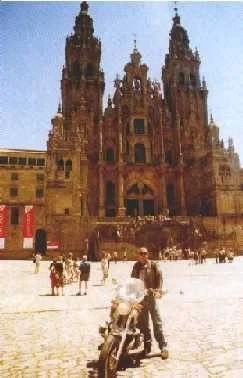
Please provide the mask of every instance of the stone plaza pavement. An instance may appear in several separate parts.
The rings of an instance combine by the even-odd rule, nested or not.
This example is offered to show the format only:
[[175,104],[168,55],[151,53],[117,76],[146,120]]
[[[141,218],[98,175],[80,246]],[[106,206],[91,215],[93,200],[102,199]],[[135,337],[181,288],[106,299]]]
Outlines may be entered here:
[[[113,290],[112,277],[122,280],[126,279],[131,271],[132,262],[111,263],[109,282],[104,286],[100,286],[101,274],[99,263],[91,263],[91,278],[87,296],[76,296],[78,285],[76,282],[65,287],[65,296],[50,297],[49,262],[41,262],[40,274],[34,274],[34,264],[30,261],[0,261],[0,377],[22,378],[49,377],[97,377],[96,371],[87,367],[88,361],[98,359],[97,347],[102,340],[98,333],[98,326],[108,318],[110,302]],[[118,372],[117,377],[183,377],[192,378],[217,377],[238,378],[243,377],[243,257],[237,257],[233,263],[217,264],[211,258],[205,265],[194,265],[187,261],[167,262],[160,262],[164,277],[164,288],[168,291],[159,302],[163,314],[164,332],[169,345],[170,357],[166,362],[157,357],[142,361],[140,367]],[[155,341],[153,345],[155,352],[157,348]]]

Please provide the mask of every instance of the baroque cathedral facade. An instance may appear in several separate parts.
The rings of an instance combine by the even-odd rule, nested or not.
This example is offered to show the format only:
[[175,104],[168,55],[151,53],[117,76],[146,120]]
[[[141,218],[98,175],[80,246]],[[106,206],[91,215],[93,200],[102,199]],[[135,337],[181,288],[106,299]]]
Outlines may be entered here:
[[[36,207],[35,226],[45,229],[50,240],[61,239],[66,249],[79,250],[86,236],[99,219],[124,219],[137,216],[194,216],[213,217],[243,215],[243,171],[240,167],[239,157],[234,149],[233,140],[229,139],[227,148],[219,137],[219,129],[208,114],[207,99],[208,91],[205,79],[200,77],[200,57],[197,50],[192,51],[186,29],[182,25],[176,10],[169,38],[169,48],[162,67],[161,85],[159,81],[151,81],[148,75],[148,66],[142,62],[142,57],[135,44],[129,62],[125,64],[123,78],[116,77],[114,93],[103,111],[103,98],[105,86],[105,76],[100,64],[102,51],[100,41],[94,34],[93,20],[89,14],[87,2],[82,2],[80,12],[75,20],[74,33],[66,38],[65,59],[61,79],[61,103],[53,120],[47,143],[47,151],[31,151],[31,156],[44,162],[41,169],[37,164],[31,165],[34,177],[42,169],[43,179],[39,187],[43,194],[36,199],[33,191],[32,204]],[[17,172],[24,177],[30,170],[28,164],[29,154],[25,151],[27,165],[21,165],[18,160],[24,153],[20,150],[0,150],[0,169],[5,176]],[[2,203],[12,208],[24,206],[24,199],[12,198],[2,180]],[[16,164],[9,164],[11,158],[15,157]],[[21,207],[18,213],[21,219]]]

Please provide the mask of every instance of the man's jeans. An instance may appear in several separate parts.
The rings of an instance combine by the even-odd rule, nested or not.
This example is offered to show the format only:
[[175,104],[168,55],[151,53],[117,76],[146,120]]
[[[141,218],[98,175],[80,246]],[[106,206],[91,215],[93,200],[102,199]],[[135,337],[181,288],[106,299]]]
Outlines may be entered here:
[[151,346],[151,330],[149,327],[149,313],[150,313],[153,325],[153,328],[154,336],[158,344],[160,349],[167,345],[164,338],[162,326],[162,322],[158,306],[156,302],[156,300],[153,295],[148,295],[147,297],[146,295],[142,303],[143,307],[143,308],[139,315],[138,322],[138,327],[144,335],[144,340],[145,346],[150,343]]

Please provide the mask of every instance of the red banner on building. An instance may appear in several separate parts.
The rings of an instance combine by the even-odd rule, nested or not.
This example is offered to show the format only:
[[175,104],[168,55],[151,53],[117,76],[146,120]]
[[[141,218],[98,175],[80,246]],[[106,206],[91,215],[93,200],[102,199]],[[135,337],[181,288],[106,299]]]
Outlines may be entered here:
[[32,238],[34,234],[34,207],[32,206],[25,206],[24,218],[23,223],[23,237],[26,238]]
[[0,205],[0,238],[5,238],[7,236],[8,228],[8,207],[5,205]]

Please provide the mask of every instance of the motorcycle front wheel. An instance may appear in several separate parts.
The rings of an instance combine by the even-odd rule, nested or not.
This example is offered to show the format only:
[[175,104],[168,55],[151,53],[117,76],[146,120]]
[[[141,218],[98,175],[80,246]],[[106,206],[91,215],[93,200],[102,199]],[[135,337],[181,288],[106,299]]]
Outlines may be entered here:
[[112,378],[116,377],[117,370],[119,361],[117,361],[116,357],[119,346],[120,341],[120,337],[115,336],[113,335],[109,335],[103,345],[100,353],[98,366],[99,370],[99,377],[104,378]]

